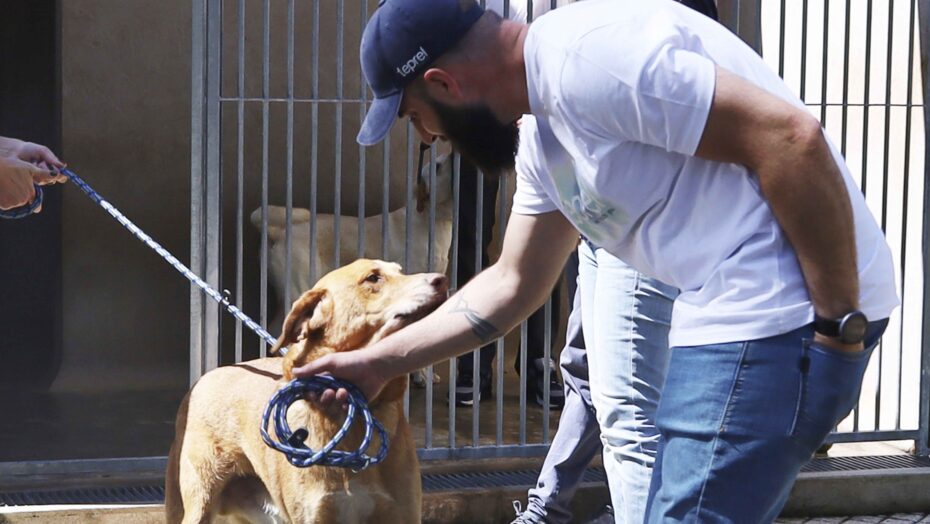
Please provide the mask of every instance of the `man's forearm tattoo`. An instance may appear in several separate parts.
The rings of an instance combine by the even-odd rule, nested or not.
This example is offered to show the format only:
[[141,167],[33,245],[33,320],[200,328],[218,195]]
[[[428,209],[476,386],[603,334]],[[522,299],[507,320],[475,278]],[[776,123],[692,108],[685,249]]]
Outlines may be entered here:
[[469,308],[464,298],[463,293],[458,293],[457,298],[449,313],[463,313],[466,319],[470,324],[473,332],[483,344],[489,342],[501,336],[499,329],[482,317],[474,310]]

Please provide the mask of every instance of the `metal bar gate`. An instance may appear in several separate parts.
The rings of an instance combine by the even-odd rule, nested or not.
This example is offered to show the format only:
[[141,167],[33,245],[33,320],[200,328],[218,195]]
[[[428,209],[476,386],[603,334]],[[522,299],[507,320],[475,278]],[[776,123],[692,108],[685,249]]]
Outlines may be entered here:
[[[324,271],[359,256],[393,259],[410,271],[444,271],[458,284],[493,256],[506,223],[510,191],[507,179],[487,182],[457,158],[433,145],[425,173],[416,173],[416,142],[412,127],[397,126],[382,147],[355,147],[354,136],[366,110],[368,95],[356,56],[360,35],[376,0],[193,0],[191,267],[275,333],[286,307]],[[797,91],[843,150],[895,252],[903,304],[894,317],[870,368],[858,409],[830,436],[833,442],[915,440],[917,452],[928,454],[930,410],[930,322],[925,320],[930,291],[924,268],[930,254],[930,196],[926,130],[930,123],[926,109],[929,0],[803,0],[720,1],[721,13]],[[494,363],[479,353],[423,370],[422,388],[412,387],[405,404],[424,459],[507,457],[544,454],[559,416],[549,409],[549,366],[535,383],[527,378],[528,365],[555,356],[562,298],[554,297],[540,313],[541,324],[528,325],[490,347]],[[266,355],[263,344],[191,289],[191,382],[212,367]],[[495,402],[456,406],[457,389],[490,390]],[[526,17],[565,2],[526,1]],[[536,406],[533,388],[539,383],[543,406]],[[525,1],[501,2],[505,11]]]

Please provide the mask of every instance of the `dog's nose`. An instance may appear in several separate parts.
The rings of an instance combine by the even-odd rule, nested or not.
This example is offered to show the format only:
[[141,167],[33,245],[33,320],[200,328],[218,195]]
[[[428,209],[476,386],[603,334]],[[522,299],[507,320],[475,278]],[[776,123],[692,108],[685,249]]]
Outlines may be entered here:
[[444,292],[448,291],[448,279],[445,274],[437,273],[433,273],[426,276],[430,285],[440,292]]

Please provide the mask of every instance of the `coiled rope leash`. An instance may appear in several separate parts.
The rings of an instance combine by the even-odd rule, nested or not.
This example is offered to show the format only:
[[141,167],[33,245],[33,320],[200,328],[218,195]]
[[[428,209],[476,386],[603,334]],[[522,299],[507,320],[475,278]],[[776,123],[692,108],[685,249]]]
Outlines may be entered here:
[[[292,465],[299,467],[307,467],[315,465],[324,465],[350,468],[355,471],[360,471],[379,463],[386,457],[388,442],[386,433],[380,422],[374,419],[364,400],[364,396],[356,387],[326,375],[317,375],[308,380],[294,380],[276,392],[263,413],[261,435],[266,444],[284,454]],[[333,389],[345,387],[349,393],[348,412],[344,423],[334,437],[317,452],[302,444],[309,435],[306,429],[301,428],[292,433],[286,421],[287,408],[296,401],[304,398],[307,392],[320,392],[326,389]],[[362,412],[365,423],[365,431],[363,439],[356,450],[349,452],[334,449],[343,439],[353,424],[357,410]],[[372,442],[373,429],[377,430],[380,438],[380,446],[377,454],[373,457],[365,454]],[[277,440],[273,439],[266,430],[272,415]]]
[[[359,471],[383,461],[387,453],[388,439],[383,425],[372,416],[363,393],[353,385],[330,376],[319,375],[311,377],[292,380],[274,395],[263,413],[261,435],[267,445],[283,453],[291,464],[298,467],[307,467],[315,464],[348,468]],[[334,437],[317,452],[303,444],[309,434],[304,427],[292,432],[286,421],[287,411],[293,403],[304,398],[306,393],[342,388],[349,392],[349,404],[346,420]],[[68,177],[71,181],[140,240],[151,248],[186,278],[197,286],[270,345],[275,345],[274,337],[193,272],[98,194],[83,179],[67,168],[60,172]],[[362,413],[365,424],[364,439],[357,450],[348,452],[335,449],[346,436],[354,421],[357,410]],[[42,202],[42,190],[36,185],[36,198],[27,206],[0,212],[1,218],[20,218],[30,215]],[[374,457],[365,454],[371,443],[373,431],[377,431],[380,438],[380,449]],[[266,430],[272,413],[274,417],[275,441]],[[285,353],[287,348],[282,348],[281,353]]]
[[29,203],[20,207],[8,210],[0,210],[0,218],[11,219],[17,219],[24,218],[32,214],[42,205],[43,199],[43,190],[38,184],[34,184],[35,190],[35,198]]

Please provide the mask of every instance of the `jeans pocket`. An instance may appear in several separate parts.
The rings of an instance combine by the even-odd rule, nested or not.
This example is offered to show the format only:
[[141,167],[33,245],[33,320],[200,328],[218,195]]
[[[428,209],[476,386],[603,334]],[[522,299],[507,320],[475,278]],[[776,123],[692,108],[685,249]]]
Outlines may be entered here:
[[851,353],[838,351],[805,339],[803,342],[801,391],[798,413],[793,434],[801,439],[810,440],[809,444],[814,447],[819,446],[827,435],[851,410],[858,400],[862,380],[874,346],[858,353]]
[[755,438],[783,438],[791,434],[797,415],[801,385],[801,375],[796,364],[799,351],[796,347],[793,353],[782,342],[755,341],[744,344],[737,367],[732,377],[720,432]]

